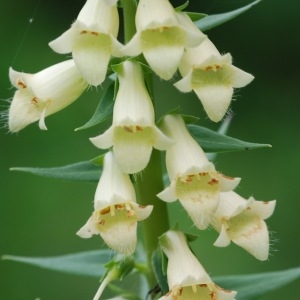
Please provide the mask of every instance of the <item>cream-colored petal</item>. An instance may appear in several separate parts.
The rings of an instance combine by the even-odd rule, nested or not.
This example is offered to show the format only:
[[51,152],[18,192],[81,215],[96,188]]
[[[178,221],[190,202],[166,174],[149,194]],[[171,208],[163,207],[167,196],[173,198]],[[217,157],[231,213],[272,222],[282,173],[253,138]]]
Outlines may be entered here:
[[136,132],[132,132],[124,128],[120,127],[116,127],[114,134],[114,140],[113,149],[116,160],[122,170],[126,173],[131,174],[139,172],[143,170],[147,165],[150,159],[151,154],[152,150],[153,136],[153,132],[151,127],[142,128]]
[[88,220],[84,226],[80,228],[78,232],[76,234],[82,238],[89,238],[93,235],[99,234],[99,230],[98,232],[96,225],[95,227],[95,222],[92,215]]
[[136,25],[137,31],[148,29],[153,29],[161,27],[177,26],[178,22],[174,9],[168,0],[140,0],[137,8],[135,22],[136,20]]
[[252,214],[242,214],[230,220],[228,224],[228,234],[232,241],[236,244],[243,248],[251,254],[258,259],[263,261],[268,259],[269,251],[269,235],[267,227],[265,222],[258,217]]
[[134,210],[136,215],[137,221],[141,221],[149,217],[153,209],[153,205],[141,206],[136,203],[132,202],[131,204],[133,209]]
[[178,90],[184,93],[190,92],[193,89],[192,84],[192,69],[190,69],[190,70],[181,80],[177,81],[174,85]]
[[15,93],[9,109],[8,122],[10,132],[17,132],[24,128],[28,125],[40,119],[42,111],[36,109],[35,101],[31,101],[35,98],[26,88],[21,90],[17,90]]
[[77,37],[74,43],[73,50],[73,58],[80,72],[86,81],[90,84],[96,86],[102,83],[106,77],[107,69],[112,50],[112,45],[110,36],[106,34],[100,34],[86,31],[87,32]]
[[112,126],[108,129],[102,134],[92,138],[90,138],[90,141],[97,147],[101,149],[105,149],[110,148],[113,144],[113,140],[114,126]]
[[230,238],[229,238],[227,233],[226,226],[223,224],[221,228],[220,234],[219,235],[217,239],[214,243],[214,246],[221,247],[225,247],[229,245],[231,241]]
[[129,255],[133,253],[136,247],[137,239],[137,232],[136,234],[137,226],[137,221],[136,216],[128,216],[128,212],[125,210],[121,211],[116,211],[116,214],[113,216],[102,216],[102,219],[99,220],[98,229],[102,238],[109,247],[118,252],[127,255]]
[[47,128],[45,122],[45,118],[47,106],[46,108],[46,105],[42,112],[41,116],[39,120],[39,128],[42,130],[47,130]]
[[49,43],[49,46],[56,52],[62,54],[68,53],[72,52],[72,50],[75,38],[78,33],[78,29],[77,31],[74,27],[71,27],[70,29],[65,32],[60,36],[54,40]]
[[273,201],[254,201],[251,207],[252,212],[256,214],[262,219],[268,219],[273,213],[275,209],[276,204],[276,200],[271,200]]
[[187,193],[187,197],[183,199],[181,195],[180,197],[177,192],[178,197],[182,205],[188,213],[196,227],[201,230],[205,230],[211,221],[214,213],[216,211],[219,200],[219,191],[213,191],[199,190],[192,193]]
[[182,12],[177,12],[176,15],[178,21],[185,33],[186,38],[186,42],[185,43],[186,47],[195,47],[197,46],[206,39],[207,39],[207,36],[200,31],[195,25],[186,13]]
[[177,200],[178,198],[176,194],[175,185],[176,185],[176,181],[172,181],[169,187],[165,188],[163,191],[158,194],[157,193],[157,197],[166,202],[173,202]]
[[155,31],[149,30],[143,32],[141,36],[141,40],[143,53],[145,58],[152,69],[158,76],[165,80],[169,80],[173,76],[177,69],[184,51],[184,35],[183,31],[176,27],[172,28],[162,29],[162,31],[156,30]]
[[141,36],[140,32],[136,32],[135,34],[127,44],[120,50],[124,57],[125,56],[136,56],[140,54],[141,54],[142,50],[141,45],[140,34]]
[[241,179],[242,178],[235,177],[231,177],[225,176],[222,174],[220,174],[221,176],[219,180],[219,188],[221,192],[227,192],[231,191],[236,188],[239,183],[240,183]]
[[174,141],[168,137],[161,131],[155,126],[152,127],[154,137],[153,140],[153,147],[159,150],[164,151],[162,150],[167,150],[170,146],[174,144]]
[[233,88],[228,85],[205,85],[205,86],[194,88],[195,92],[199,98],[207,114],[210,119],[215,122],[219,122],[223,118],[227,111],[231,102],[232,97],[233,93]]
[[254,78],[254,76],[253,75],[242,70],[234,66],[231,66],[232,73],[231,74],[232,86],[235,88],[240,88],[245,86],[252,82],[252,81]]

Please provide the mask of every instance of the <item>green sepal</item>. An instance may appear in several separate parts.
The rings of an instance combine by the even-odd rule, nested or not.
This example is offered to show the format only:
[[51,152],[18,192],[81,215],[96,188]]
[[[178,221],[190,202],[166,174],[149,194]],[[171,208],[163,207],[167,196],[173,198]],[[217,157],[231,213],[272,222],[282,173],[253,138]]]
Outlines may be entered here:
[[115,83],[111,83],[103,95],[93,115],[89,121],[82,126],[75,129],[75,131],[86,129],[92,127],[101,123],[107,122],[111,123],[112,116],[113,112],[113,108],[115,95]]
[[[237,297],[238,300],[255,300],[268,293],[282,287],[287,284],[300,278],[300,267],[280,271],[260,273],[255,274],[237,275],[217,277],[213,278],[214,282],[226,289],[236,290],[238,292]],[[287,295],[286,299],[290,299],[287,289]]]
[[105,267],[107,270],[105,274],[103,275],[103,279],[109,272],[114,272],[115,275],[115,279],[119,279],[121,280],[127,276],[133,270],[135,265],[134,258],[128,256],[126,257],[123,255],[116,255],[114,258],[107,262],[106,261]]
[[268,144],[263,144],[247,142],[221,134],[207,128],[200,126],[192,124],[188,124],[187,127],[188,130],[193,137],[206,153],[210,153],[219,152],[217,153],[225,152],[229,152],[249,150],[251,149],[267,147],[272,147]]
[[187,0],[185,3],[175,8],[175,11],[179,12],[184,10],[189,4],[189,1]]
[[103,249],[101,250],[97,250],[75,253],[58,256],[44,257],[28,257],[9,255],[3,255],[2,258],[3,260],[7,260],[24,263],[42,268],[60,272],[78,275],[88,276],[100,278],[105,274],[106,270],[104,265],[111,257],[112,251],[108,249]]
[[64,180],[72,181],[93,182],[98,182],[102,171],[102,167],[99,164],[97,165],[91,161],[85,161],[59,167],[44,168],[22,167],[14,167],[9,169],[12,171],[19,171],[28,173],[44,177],[54,178]]
[[196,123],[201,119],[195,116],[189,115],[181,115],[182,118],[186,125],[187,124],[192,124]]
[[185,12],[193,22],[196,22],[208,16],[207,15],[207,14],[195,12]]
[[218,14],[210,15],[200,20],[195,22],[195,25],[202,31],[206,31],[216,27],[231,20],[245,12],[261,1],[262,0],[257,0],[247,5],[235,10],[229,12]]
[[164,254],[160,248],[158,248],[153,251],[151,260],[152,266],[152,268],[159,286],[163,294],[166,294],[169,290],[166,273],[166,264],[164,261],[166,258]]

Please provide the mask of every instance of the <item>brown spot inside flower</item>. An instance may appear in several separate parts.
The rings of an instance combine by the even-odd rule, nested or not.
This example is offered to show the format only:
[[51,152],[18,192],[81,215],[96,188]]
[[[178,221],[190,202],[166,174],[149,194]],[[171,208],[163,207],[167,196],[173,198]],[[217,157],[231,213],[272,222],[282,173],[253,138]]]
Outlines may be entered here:
[[17,85],[21,87],[22,88],[27,88],[27,85],[20,79],[17,80]]
[[121,210],[124,209],[124,204],[116,204],[115,207],[117,210]]
[[212,178],[211,180],[207,182],[209,185],[215,185],[219,183],[219,182],[216,178]]
[[38,100],[35,96],[31,101],[31,105],[32,104],[37,107],[38,107]]
[[103,215],[104,215],[110,212],[110,207],[109,206],[105,208],[101,210],[100,209],[100,214]]
[[133,128],[130,126],[123,126],[123,128],[126,132],[133,133]]
[[97,222],[99,225],[105,225],[105,221],[106,220],[102,219]]

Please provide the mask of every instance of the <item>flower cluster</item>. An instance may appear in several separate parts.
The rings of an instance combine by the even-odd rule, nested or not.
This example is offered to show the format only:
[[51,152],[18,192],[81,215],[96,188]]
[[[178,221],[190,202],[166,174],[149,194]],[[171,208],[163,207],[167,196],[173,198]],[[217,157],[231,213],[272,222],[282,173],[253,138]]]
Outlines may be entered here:
[[[269,233],[264,220],[272,215],[276,201],[264,202],[244,199],[233,191],[240,182],[240,178],[227,176],[217,171],[213,163],[209,161],[204,151],[189,132],[181,114],[166,114],[159,123],[155,123],[155,109],[145,81],[144,64],[163,80],[170,80],[178,69],[182,78],[173,85],[182,92],[194,91],[199,98],[209,118],[215,122],[221,121],[230,106],[234,88],[242,87],[253,81],[253,76],[233,66],[230,53],[221,55],[211,41],[196,26],[187,13],[175,10],[168,0],[140,0],[137,5],[135,19],[136,32],[128,43],[124,45],[118,41],[119,19],[116,0],[87,0],[71,28],[49,44],[57,53],[72,53],[72,59],[47,68],[35,74],[27,74],[10,70],[10,81],[17,88],[9,110],[9,130],[15,132],[38,120],[40,129],[46,129],[45,117],[62,109],[77,99],[89,85],[97,86],[103,83],[107,77],[108,69],[116,74],[116,87],[111,127],[90,140],[96,147],[107,150],[103,162],[103,170],[95,193],[93,213],[86,223],[77,233],[80,237],[87,238],[99,234],[108,247],[129,257],[135,250],[137,243],[137,222],[148,218],[155,207],[151,203],[145,207],[139,204],[130,174],[140,173],[148,166],[153,148],[166,152],[165,163],[170,184],[157,194],[158,198],[166,202],[180,201],[196,227],[201,231],[212,225],[220,235],[214,244],[219,247],[227,246],[231,241],[245,249],[259,260],[267,260],[269,251]],[[168,259],[167,275],[170,291],[159,299],[234,299],[236,292],[223,289],[214,284],[200,263],[190,250],[185,236],[182,232],[170,230],[160,238],[160,245]],[[119,57],[119,63],[114,65],[109,64],[112,57]]]

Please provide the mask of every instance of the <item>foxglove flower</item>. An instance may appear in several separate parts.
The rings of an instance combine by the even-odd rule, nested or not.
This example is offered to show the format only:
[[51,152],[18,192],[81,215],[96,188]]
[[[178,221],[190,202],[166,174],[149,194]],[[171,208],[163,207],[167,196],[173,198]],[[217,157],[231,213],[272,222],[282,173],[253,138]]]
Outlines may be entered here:
[[145,87],[142,70],[140,64],[134,62],[126,61],[117,67],[119,83],[119,88],[114,105],[113,116],[113,123],[111,127],[101,135],[90,139],[94,145],[102,149],[105,149],[113,146],[113,151],[116,159],[121,168],[124,172],[129,174],[139,172],[145,168],[150,158],[152,147],[160,150],[164,150],[173,142],[168,138],[155,126],[154,119],[154,109],[149,95]]
[[225,193],[221,193],[219,204],[213,219],[212,224],[220,234],[214,245],[220,247],[224,247],[230,244],[231,241],[243,248],[259,260],[267,260],[269,252],[269,234],[266,224],[264,220],[270,217],[273,213],[276,204],[275,200],[267,202],[257,201],[252,197],[246,200],[234,192],[227,192]]
[[80,237],[89,238],[95,234],[99,234],[108,246],[118,252],[128,255],[134,252],[137,240],[136,234],[137,226],[137,221],[143,220],[149,216],[153,207],[149,206],[143,207],[137,204],[134,188],[128,175],[122,172],[115,160],[112,152],[105,153],[102,175],[100,179],[96,190],[94,202],[94,212],[87,222],[77,233]]
[[170,289],[168,293],[159,299],[160,300],[219,300],[229,300],[233,299],[237,293],[233,291],[226,290],[216,285],[211,279],[203,267],[191,251],[189,247],[185,236],[182,232],[170,230],[161,237],[160,238],[160,244],[162,249],[168,258],[167,273],[168,284]]
[[79,14],[76,21],[72,24],[71,28],[49,44],[52,49],[59,53],[68,53],[72,52],[73,58],[82,75],[89,84],[96,86],[102,83],[106,77],[107,68],[111,55],[116,56],[122,56],[120,52],[122,45],[116,39],[119,27],[119,20],[116,1],[106,0],[87,0]]
[[171,182],[170,186],[156,196],[167,202],[171,202],[178,199],[186,210],[196,226],[200,229],[205,229],[209,224],[218,204],[219,200],[220,192],[226,191],[230,191],[238,185],[240,178],[235,178],[227,177],[217,172],[213,164],[209,162],[205,154],[201,148],[191,136],[187,130],[183,120],[179,115],[169,115],[165,116],[161,127],[164,133],[176,142],[166,150],[166,163],[168,175]]
[[72,59],[71,59],[47,68],[35,74],[30,74],[16,71],[10,68],[9,73],[10,81],[18,90],[16,91],[11,103],[8,114],[8,120],[9,130],[16,133],[28,125],[38,120],[40,129],[47,129],[45,123],[45,117],[65,108],[78,98],[86,88],[87,84],[81,76]]
[[253,76],[232,65],[232,58],[230,54],[221,55],[212,42],[208,39],[205,39],[199,46],[187,49],[184,54],[181,62],[179,66],[179,70],[183,78],[174,85],[182,92],[190,92],[192,89],[196,93],[202,104],[208,116],[212,121],[217,122],[221,120],[225,114],[231,102],[233,94],[233,88],[240,88],[245,86],[253,80]]
[[198,45],[206,36],[198,30],[190,29],[185,26],[186,19],[192,22],[187,15],[180,13],[176,13],[168,0],[140,0],[137,8],[135,20],[137,32],[131,40],[122,50],[125,55],[135,56],[143,53],[146,60],[154,72],[163,79],[168,80],[173,76],[177,69],[181,59],[185,47],[192,47]]

